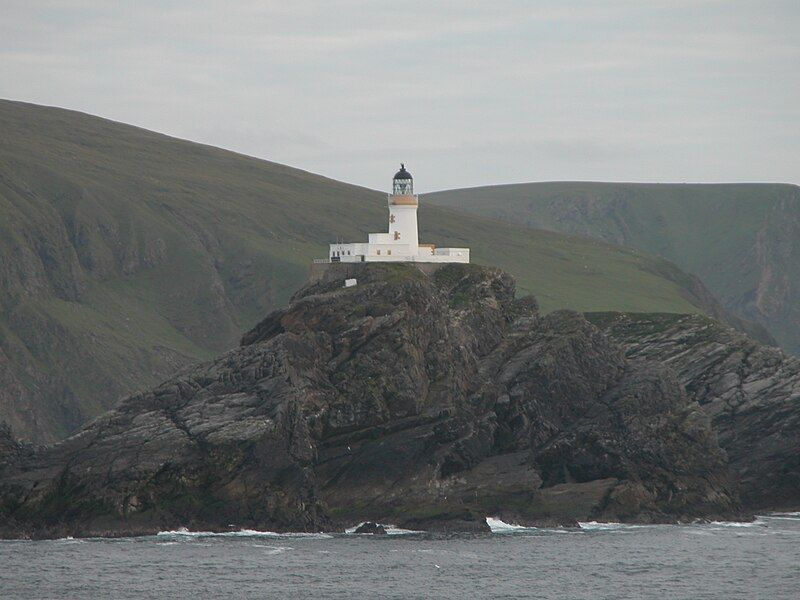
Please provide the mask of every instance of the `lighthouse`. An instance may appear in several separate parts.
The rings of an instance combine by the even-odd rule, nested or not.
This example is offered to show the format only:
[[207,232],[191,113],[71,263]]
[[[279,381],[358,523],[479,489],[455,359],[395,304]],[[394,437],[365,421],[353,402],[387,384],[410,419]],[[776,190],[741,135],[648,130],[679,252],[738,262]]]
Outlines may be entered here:
[[392,241],[401,241],[408,245],[410,255],[419,255],[418,228],[417,212],[418,206],[418,198],[413,192],[413,179],[410,173],[405,169],[405,165],[401,163],[401,169],[393,176],[392,193],[388,195],[389,213],[389,231]]
[[393,177],[391,192],[388,196],[388,231],[384,233],[369,233],[367,243],[330,244],[329,261],[334,262],[396,262],[469,263],[469,248],[439,248],[432,244],[419,244],[417,211],[420,199],[415,195],[412,175],[401,162],[400,168]]

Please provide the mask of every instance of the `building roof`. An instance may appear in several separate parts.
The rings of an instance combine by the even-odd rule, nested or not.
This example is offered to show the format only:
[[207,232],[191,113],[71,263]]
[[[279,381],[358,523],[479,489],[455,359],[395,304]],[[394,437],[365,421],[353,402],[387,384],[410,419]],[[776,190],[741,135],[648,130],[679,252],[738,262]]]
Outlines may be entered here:
[[394,175],[393,179],[397,180],[398,179],[412,179],[412,175],[406,170],[404,165],[405,164],[401,163],[401,167],[399,171]]

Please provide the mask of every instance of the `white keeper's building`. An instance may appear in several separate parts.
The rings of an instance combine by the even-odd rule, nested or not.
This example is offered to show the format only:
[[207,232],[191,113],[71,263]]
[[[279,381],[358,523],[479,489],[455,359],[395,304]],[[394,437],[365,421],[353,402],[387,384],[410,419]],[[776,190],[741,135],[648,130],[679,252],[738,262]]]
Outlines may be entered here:
[[394,175],[392,193],[388,195],[389,216],[388,221],[388,233],[370,233],[366,243],[331,244],[329,258],[331,262],[414,262],[437,263],[469,263],[469,248],[438,248],[432,244],[420,244],[418,237],[418,223],[417,219],[418,197],[413,192],[413,178],[401,163],[401,169]]

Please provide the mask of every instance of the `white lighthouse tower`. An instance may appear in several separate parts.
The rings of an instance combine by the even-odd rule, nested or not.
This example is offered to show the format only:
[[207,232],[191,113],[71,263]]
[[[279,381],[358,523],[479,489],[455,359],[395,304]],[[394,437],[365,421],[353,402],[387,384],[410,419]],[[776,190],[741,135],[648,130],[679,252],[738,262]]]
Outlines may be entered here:
[[401,163],[401,169],[393,176],[392,191],[388,196],[388,204],[389,212],[387,233],[370,233],[366,243],[330,244],[329,258],[330,262],[394,262],[469,263],[469,248],[438,248],[432,244],[419,244],[417,210],[420,201],[414,193],[412,176]]
[[392,193],[388,196],[389,212],[389,231],[392,241],[397,241],[407,244],[410,256],[419,254],[418,228],[417,212],[418,204],[418,198],[413,192],[413,178],[401,162],[401,169],[394,175]]

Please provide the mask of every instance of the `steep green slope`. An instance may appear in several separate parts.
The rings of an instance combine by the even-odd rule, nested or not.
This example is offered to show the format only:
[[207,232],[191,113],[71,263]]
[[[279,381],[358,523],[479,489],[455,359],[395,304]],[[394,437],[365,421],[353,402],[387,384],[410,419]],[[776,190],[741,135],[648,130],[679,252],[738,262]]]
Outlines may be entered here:
[[426,200],[441,206],[457,207],[480,215],[555,231],[587,236],[633,247],[671,260],[683,269],[700,277],[729,310],[766,326],[784,347],[795,354],[800,354],[800,188],[794,185],[774,184],[631,184],[583,182],[550,182],[486,187],[442,192],[428,195]]
[[[306,277],[311,259],[327,255],[326,244],[336,238],[357,240],[385,225],[385,195],[295,169],[66,110],[0,100],[0,419],[7,419],[19,435],[43,441],[61,437],[132,390],[152,385],[179,367],[230,347],[241,333],[287,299]],[[431,206],[424,201],[420,213],[422,238],[438,244],[471,246],[475,262],[501,266],[517,277],[521,291],[535,292],[545,310],[566,306],[584,311],[715,312],[696,282],[665,261],[593,240],[543,232],[532,235],[527,228]]]

